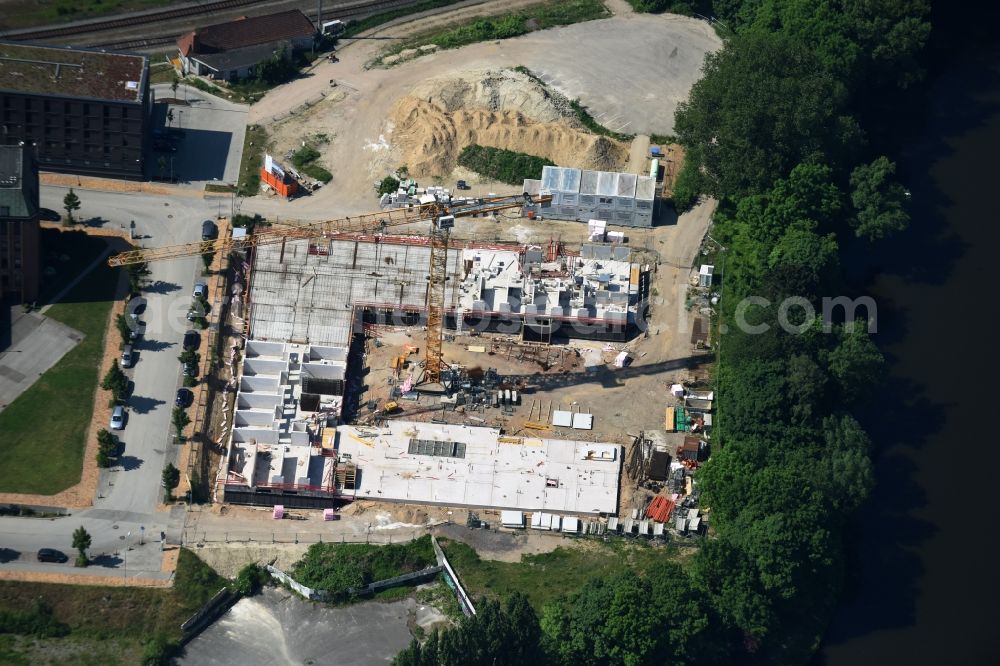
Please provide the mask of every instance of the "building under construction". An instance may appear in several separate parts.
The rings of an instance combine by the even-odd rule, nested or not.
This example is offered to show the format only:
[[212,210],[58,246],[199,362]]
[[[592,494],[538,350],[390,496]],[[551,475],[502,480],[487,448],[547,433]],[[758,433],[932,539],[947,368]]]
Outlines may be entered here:
[[[645,316],[649,285],[649,268],[633,261],[629,248],[610,245],[584,245],[580,252],[570,252],[557,242],[542,247],[453,241],[448,248],[445,293],[445,327],[460,333],[472,330],[520,335],[527,340],[548,342],[558,338],[625,340],[635,336]],[[317,240],[300,240],[258,248],[250,277],[246,334],[254,340],[347,347],[365,323],[418,324],[425,318],[430,248],[425,238],[396,236],[344,236]]]

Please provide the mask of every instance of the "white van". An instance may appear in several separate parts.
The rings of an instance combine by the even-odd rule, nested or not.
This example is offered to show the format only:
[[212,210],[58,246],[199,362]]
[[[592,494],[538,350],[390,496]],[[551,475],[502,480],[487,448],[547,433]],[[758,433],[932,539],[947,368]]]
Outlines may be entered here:
[[133,350],[131,345],[127,345],[122,349],[121,362],[122,367],[127,368],[133,367],[134,359]]

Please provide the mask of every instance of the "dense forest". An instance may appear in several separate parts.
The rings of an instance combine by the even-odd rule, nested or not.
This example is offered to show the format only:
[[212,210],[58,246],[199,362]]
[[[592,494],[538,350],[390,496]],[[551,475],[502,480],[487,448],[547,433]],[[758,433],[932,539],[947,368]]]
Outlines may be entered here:
[[399,654],[397,664],[805,664],[812,658],[837,603],[844,579],[844,529],[874,484],[868,437],[852,414],[878,387],[884,359],[870,339],[865,308],[854,325],[841,313],[823,320],[823,298],[847,296],[840,268],[841,245],[879,241],[908,226],[908,191],[896,180],[894,161],[878,153],[878,133],[891,126],[894,108],[922,78],[921,53],[930,33],[928,0],[695,0],[688,1],[629,0],[640,11],[682,11],[714,16],[725,47],[706,59],[702,77],[676,115],[675,133],[688,154],[674,196],[679,211],[708,194],[720,201],[712,232],[722,269],[718,326],[717,413],[712,459],[698,472],[703,504],[711,508],[712,535],[683,567],[670,561],[642,575],[630,572],[583,586],[576,594],[535,612],[521,597],[484,605],[484,612]]

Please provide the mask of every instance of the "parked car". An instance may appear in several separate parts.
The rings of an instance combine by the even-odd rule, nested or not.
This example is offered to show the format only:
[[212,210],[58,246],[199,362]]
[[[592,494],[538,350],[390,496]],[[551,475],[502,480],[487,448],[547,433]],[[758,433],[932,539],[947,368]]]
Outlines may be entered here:
[[122,430],[125,426],[125,411],[123,406],[119,405],[114,407],[110,421],[110,430]]
[[193,297],[197,299],[207,299],[208,292],[207,288],[207,284],[203,282],[199,282],[194,285],[193,293]]
[[210,220],[205,220],[202,224],[202,240],[205,241],[212,240],[217,237],[218,229],[214,222]]
[[39,562],[47,562],[64,563],[68,561],[68,557],[62,552],[58,550],[50,548],[41,548],[36,555]]
[[471,188],[466,182],[465,180],[458,180],[457,182],[456,189],[461,190],[470,190]]
[[188,330],[184,336],[182,346],[184,350],[193,349],[197,349],[200,344],[200,336],[195,330]]
[[186,388],[179,388],[175,398],[175,406],[183,408],[189,407],[193,402],[193,392]]
[[122,349],[121,360],[121,364],[123,368],[130,368],[134,363],[135,357],[134,359],[133,349],[131,345],[127,345]]
[[196,364],[192,363],[185,363],[184,366],[184,376],[189,377],[196,377],[198,373],[198,369]]

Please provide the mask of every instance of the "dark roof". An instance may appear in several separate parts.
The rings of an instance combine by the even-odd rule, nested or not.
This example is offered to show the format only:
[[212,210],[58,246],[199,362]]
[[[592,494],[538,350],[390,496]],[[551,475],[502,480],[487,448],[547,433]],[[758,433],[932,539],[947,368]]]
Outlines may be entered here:
[[[301,37],[309,37],[315,33],[315,28],[310,20],[298,9],[261,16],[241,19],[209,26],[196,31],[193,43],[193,53],[198,54],[221,52]],[[179,46],[184,41],[187,35],[183,35],[178,41]]]
[[37,170],[30,149],[24,146],[12,146],[0,145],[0,206],[9,208],[9,212],[4,219],[26,219],[36,216],[39,210],[39,194]]
[[230,50],[222,53],[196,54],[190,54],[191,58],[201,62],[215,70],[224,73],[229,70],[261,63],[271,57],[273,53],[281,49],[286,42],[278,41],[242,48]]
[[14,92],[129,102],[141,102],[143,97],[144,78],[148,57],[135,54],[111,53],[92,50],[0,42],[0,90]]

